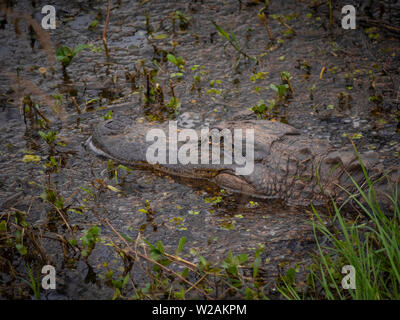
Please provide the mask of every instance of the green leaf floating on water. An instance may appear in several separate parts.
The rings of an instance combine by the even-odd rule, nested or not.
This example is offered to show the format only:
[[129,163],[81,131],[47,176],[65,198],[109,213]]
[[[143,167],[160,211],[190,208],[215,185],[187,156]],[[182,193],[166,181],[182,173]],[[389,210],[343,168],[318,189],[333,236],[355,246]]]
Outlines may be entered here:
[[157,35],[153,35],[153,37],[151,38],[158,40],[160,40],[168,38],[168,35],[166,34],[159,34]]
[[22,160],[22,161],[27,163],[29,162],[33,162],[37,163],[40,162],[41,158],[40,156],[34,155],[25,155]]

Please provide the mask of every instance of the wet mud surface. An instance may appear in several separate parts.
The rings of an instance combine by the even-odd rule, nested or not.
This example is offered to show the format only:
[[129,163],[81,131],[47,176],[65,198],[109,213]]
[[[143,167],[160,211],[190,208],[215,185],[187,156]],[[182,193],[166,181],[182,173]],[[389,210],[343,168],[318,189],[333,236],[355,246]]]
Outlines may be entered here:
[[[348,137],[353,137],[359,150],[376,149],[383,163],[390,165],[399,163],[400,141],[399,131],[400,37],[379,28],[368,30],[360,26],[355,30],[340,29],[340,8],[335,6],[333,31],[329,33],[329,14],[326,4],[312,9],[306,1],[270,1],[270,28],[277,41],[270,43],[264,23],[256,17],[262,5],[238,1],[113,1],[107,36],[109,58],[104,52],[102,37],[107,5],[106,1],[56,1],[57,29],[48,31],[49,41],[30,29],[20,11],[41,21],[41,1],[32,7],[31,1],[15,1],[6,18],[3,14],[0,32],[0,145],[0,205],[3,213],[16,209],[27,213],[27,219],[40,229],[71,236],[69,228],[49,213],[55,209],[40,198],[47,185],[51,184],[69,208],[67,220],[76,237],[95,224],[100,224],[102,238],[122,243],[103,222],[105,218],[121,233],[135,240],[139,234],[153,244],[161,239],[167,252],[174,252],[181,236],[188,237],[183,254],[184,258],[197,264],[200,254],[212,261],[222,261],[229,252],[253,254],[259,246],[264,246],[262,272],[268,293],[273,293],[275,280],[281,269],[299,264],[302,273],[315,247],[312,229],[310,208],[285,207],[279,202],[262,201],[200,186],[193,182],[181,181],[149,171],[111,168],[108,160],[93,154],[85,145],[94,127],[108,115],[150,121],[156,118],[177,119],[180,126],[190,128],[225,119],[257,117],[249,108],[278,97],[269,84],[281,84],[281,71],[290,71],[293,94],[265,114],[266,119],[288,123],[310,136],[325,140],[338,147],[351,145]],[[42,244],[48,251],[49,258],[57,267],[58,290],[47,295],[49,299],[112,298],[113,291],[102,283],[105,262],[121,271],[121,260],[111,246],[98,244],[89,258],[90,269],[82,261],[70,267],[59,243],[44,238]],[[50,122],[50,130],[58,132],[57,158],[61,167],[50,174],[44,166],[49,158],[49,148],[32,125],[34,120],[22,117],[23,101],[27,95]],[[172,112],[160,111],[156,103],[150,106],[145,104],[146,82],[143,69],[159,71],[153,81],[161,86],[166,103],[175,94],[181,106]],[[78,52],[64,72],[56,58],[56,48],[62,46],[75,47],[80,44],[90,44],[89,48]],[[227,30],[232,30],[245,54],[258,58],[258,63],[239,54],[219,35],[212,21]],[[13,276],[1,272],[2,297],[17,295],[11,285]],[[180,10],[190,21],[186,28],[178,18],[173,25],[170,14]],[[168,53],[186,60],[182,70],[166,59]],[[41,156],[38,162],[22,162],[26,155]],[[150,216],[141,211],[147,200],[154,214]],[[139,271],[135,276],[139,283],[142,276]]]

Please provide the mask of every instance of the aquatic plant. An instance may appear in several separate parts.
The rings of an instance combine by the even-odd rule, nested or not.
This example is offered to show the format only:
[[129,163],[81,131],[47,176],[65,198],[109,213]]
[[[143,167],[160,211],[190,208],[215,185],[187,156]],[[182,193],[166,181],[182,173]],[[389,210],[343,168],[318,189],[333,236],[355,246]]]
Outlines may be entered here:
[[333,9],[332,0],[328,0],[329,14],[329,26],[331,30],[333,26]]
[[35,278],[29,264],[27,264],[27,266],[29,278],[30,282],[24,279],[22,280],[27,283],[30,287],[33,292],[36,299],[39,300],[41,299],[40,290],[39,278]]
[[257,16],[264,24],[266,28],[270,41],[273,42],[275,39],[270,29],[269,24],[269,6],[270,2],[269,0],[265,0],[265,4],[263,8],[260,9],[257,15]]
[[287,90],[289,87],[289,85],[287,84],[275,85],[277,84],[271,84],[270,87],[273,91],[275,91],[278,97],[279,101],[286,95]]
[[105,120],[109,120],[113,118],[112,117],[113,111],[111,110],[109,110],[106,114],[101,117]]
[[189,17],[180,11],[178,10],[171,14],[171,20],[173,28],[174,31],[175,27],[175,21],[178,20],[179,22],[179,27],[181,30],[185,30],[189,27],[190,21],[190,17]]
[[218,32],[222,37],[226,39],[229,44],[241,55],[242,55],[247,58],[252,60],[257,61],[257,58],[253,56],[250,56],[242,50],[232,30],[230,33],[229,33],[220,27],[216,22],[212,21],[211,21],[216,28]]
[[53,156],[55,152],[56,139],[58,138],[57,132],[50,130],[48,132],[40,131],[39,132],[40,137],[46,142],[49,148],[49,152],[50,156]]
[[186,63],[186,61],[181,57],[176,57],[172,54],[170,53],[168,54],[167,55],[167,59],[172,63],[177,66],[180,71],[184,71],[184,67]]
[[286,71],[282,71],[281,74],[281,79],[283,84],[287,84],[288,85],[291,92],[292,93],[294,93],[294,90],[291,84],[291,81],[289,81],[293,78],[292,77],[290,73],[291,72]]
[[82,246],[82,248],[81,253],[83,257],[88,258],[94,249],[96,244],[103,241],[99,236],[101,232],[101,229],[97,226],[96,225],[87,230],[85,232],[84,230],[84,235],[80,238]]
[[192,72],[194,73],[193,78],[192,90],[193,90],[197,87],[198,92],[202,91],[201,90],[201,85],[202,75],[204,75],[207,73],[201,69],[205,68],[203,67],[205,66],[197,65],[193,65],[191,68]]
[[275,99],[267,100],[268,104],[265,103],[264,99],[260,99],[258,103],[249,110],[253,111],[256,114],[258,118],[263,118],[267,115],[267,118],[272,118],[273,114],[272,113],[276,111],[277,106],[276,101]]
[[167,105],[166,105],[169,109],[174,111],[174,112],[178,110],[180,108],[181,104],[178,99],[179,98],[173,97],[171,97]]
[[150,204],[149,200],[146,200],[145,203],[145,208],[140,208],[139,211],[146,214],[147,215],[153,215],[154,213],[154,212]]
[[56,194],[58,193],[52,189],[48,188],[46,188],[44,194],[43,192],[40,196],[42,199],[43,200],[53,205],[60,210],[63,211],[65,210],[64,203],[64,198],[60,195]]
[[[30,96],[29,95],[24,97],[22,101],[23,107],[23,115],[24,121],[26,128],[27,131],[31,130],[36,132],[37,129],[42,128],[46,128],[50,122],[50,121],[39,109],[39,105],[33,102]],[[43,119],[39,119],[38,117],[39,116]]]
[[316,86],[314,83],[313,85],[310,89],[310,99],[313,100],[314,98],[314,92],[316,88]]
[[88,28],[90,30],[94,30],[98,25],[99,21],[96,19],[94,20],[93,20],[90,24]]
[[66,46],[62,46],[56,49],[56,56],[57,58],[61,63],[64,69],[69,66],[69,65],[72,61],[73,58],[81,51],[89,47],[88,45],[87,45],[82,44],[78,45],[72,49]]

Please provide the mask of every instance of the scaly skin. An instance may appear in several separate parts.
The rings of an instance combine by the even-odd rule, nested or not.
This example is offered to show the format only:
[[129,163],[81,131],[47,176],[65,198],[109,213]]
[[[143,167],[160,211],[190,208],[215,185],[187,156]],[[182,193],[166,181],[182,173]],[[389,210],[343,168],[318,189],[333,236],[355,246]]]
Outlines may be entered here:
[[[353,193],[356,189],[348,175],[349,174],[361,185],[365,186],[365,180],[361,166],[353,150],[335,149],[329,143],[316,139],[312,139],[300,134],[295,128],[285,124],[263,120],[250,120],[220,123],[211,127],[221,130],[225,128],[230,129],[232,133],[236,127],[244,131],[250,128],[254,129],[254,169],[252,174],[245,176],[239,176],[235,174],[236,164],[222,164],[218,165],[208,164],[171,165],[149,164],[146,160],[146,150],[152,143],[146,141],[146,134],[151,128],[163,129],[168,139],[168,123],[162,124],[147,124],[113,119],[99,125],[94,131],[91,142],[94,150],[129,166],[152,168],[171,175],[194,179],[204,179],[231,190],[258,198],[270,199],[275,198],[284,200],[287,204],[296,205],[322,204],[331,197],[341,204],[348,196],[341,186]],[[371,178],[383,177],[383,169],[379,163],[377,154],[373,152],[361,154],[362,160]],[[397,183],[399,179],[398,169],[393,169],[390,182],[385,176],[377,185],[378,192],[390,192],[391,182]]]

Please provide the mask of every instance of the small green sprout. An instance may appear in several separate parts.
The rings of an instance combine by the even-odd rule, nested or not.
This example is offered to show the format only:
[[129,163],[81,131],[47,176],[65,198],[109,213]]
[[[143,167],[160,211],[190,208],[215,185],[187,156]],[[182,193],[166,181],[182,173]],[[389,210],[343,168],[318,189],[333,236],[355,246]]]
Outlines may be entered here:
[[108,120],[112,119],[112,117],[113,111],[111,110],[109,110],[106,114],[102,116],[104,120]]
[[178,70],[184,71],[184,66],[186,63],[186,61],[181,57],[176,58],[173,54],[169,53],[167,56],[168,61],[169,61],[174,64],[180,69]]
[[267,110],[268,112],[272,112],[276,107],[276,102],[274,99],[270,100],[267,100],[268,104],[268,106],[265,102],[264,99],[260,99],[257,105],[256,105],[249,109],[254,112],[258,117],[261,117],[266,114]]
[[217,30],[220,35],[225,38],[228,42],[237,52],[245,57],[255,61],[258,59],[254,58],[256,57],[250,56],[244,52],[243,51],[240,46],[232,30],[230,33],[227,32],[218,25],[214,21],[210,21],[213,23]]
[[294,93],[294,91],[290,81],[292,78],[290,72],[286,71],[282,71],[281,74],[281,79],[283,84],[287,84],[288,85],[291,92]]
[[181,104],[178,99],[179,98],[173,97],[171,97],[169,103],[167,105],[168,108],[175,111],[179,109],[181,105]]
[[286,94],[287,90],[289,87],[289,85],[287,84],[283,84],[279,85],[271,84],[270,87],[273,90],[277,93],[279,100],[283,100],[282,99]]
[[64,69],[69,66],[69,65],[74,57],[75,57],[77,53],[89,47],[88,45],[79,44],[75,48],[71,50],[69,47],[65,46],[59,47],[56,51],[56,56],[57,58],[61,63]]
[[88,230],[84,231],[84,236],[79,239],[82,241],[82,246],[83,250],[81,252],[82,256],[87,259],[93,250],[96,244],[102,241],[101,237],[100,239],[99,237],[101,230],[98,226],[94,226]]
[[310,89],[310,99],[313,100],[314,98],[314,92],[316,88],[316,87],[315,83]]
[[96,28],[99,22],[99,21],[95,19],[96,20],[93,20],[90,24],[88,28],[90,30],[92,30]]
[[44,141],[50,146],[54,146],[55,141],[57,138],[57,132],[51,131],[46,132],[48,133],[41,131],[39,131],[39,134]]
[[172,21],[174,25],[176,19],[177,20],[179,21],[179,27],[181,30],[185,30],[189,27],[190,21],[190,17],[189,17],[181,12],[182,11],[177,10],[172,16]]

